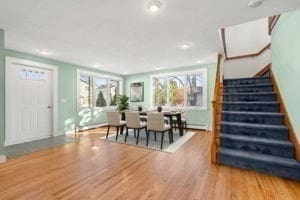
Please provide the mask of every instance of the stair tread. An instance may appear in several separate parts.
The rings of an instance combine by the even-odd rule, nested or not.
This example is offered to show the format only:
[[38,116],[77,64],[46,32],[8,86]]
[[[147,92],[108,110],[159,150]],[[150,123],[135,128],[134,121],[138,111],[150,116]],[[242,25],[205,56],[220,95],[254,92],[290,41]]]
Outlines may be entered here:
[[219,151],[219,153],[235,157],[237,157],[246,159],[256,161],[267,163],[273,165],[275,164],[278,165],[291,168],[295,168],[300,169],[300,163],[295,160],[296,159],[282,157],[269,155],[248,151],[238,150],[234,150],[222,147],[221,147]]
[[249,123],[239,122],[233,122],[221,121],[221,124],[226,125],[226,124],[229,125],[240,126],[244,126],[254,128],[258,128],[256,127],[263,128],[268,128],[279,129],[288,130],[288,128],[286,126],[282,125],[276,125],[260,124]]
[[285,140],[274,139],[264,138],[252,136],[250,136],[234,135],[223,133],[221,133],[221,138],[225,138],[233,140],[237,140],[245,142],[252,142],[269,145],[276,145],[285,146],[293,148],[294,146],[292,142]]
[[243,92],[239,93],[223,93],[223,96],[230,95],[251,95],[249,96],[256,95],[273,95],[277,93],[273,92],[248,92],[242,93]]
[[222,114],[236,114],[251,115],[258,115],[267,116],[265,115],[274,116],[284,116],[284,114],[283,113],[273,112],[261,112],[245,111],[222,111]]
[[227,85],[223,87],[225,88],[242,88],[257,87],[272,86],[274,85],[271,83],[265,83],[261,84],[261,83],[259,84],[246,84],[238,85],[240,84],[234,85]]
[[251,102],[245,101],[224,101],[221,103],[226,104],[245,104],[254,105],[252,104],[261,105],[271,105],[269,104],[279,105],[279,102],[275,101],[268,101],[270,102],[266,101],[255,101]]
[[246,78],[241,78],[227,79],[222,80],[224,81],[228,81],[243,80],[255,80],[266,79],[270,79],[270,77],[244,77]]

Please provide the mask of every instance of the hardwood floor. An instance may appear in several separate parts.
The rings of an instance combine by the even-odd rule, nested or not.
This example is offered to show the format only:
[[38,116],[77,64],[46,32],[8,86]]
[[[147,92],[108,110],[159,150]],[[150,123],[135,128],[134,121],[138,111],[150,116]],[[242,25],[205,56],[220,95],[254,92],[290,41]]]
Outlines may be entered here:
[[103,199],[107,200],[116,199],[124,199],[128,200],[135,199],[141,200],[148,199],[171,199],[175,200],[202,199],[215,199],[219,200],[234,199],[285,199],[300,199],[300,183],[249,171],[211,164],[209,150],[210,136],[208,132],[199,132],[174,154],[170,154],[101,140],[97,139],[106,133],[104,128],[83,133],[81,141],[71,144],[30,154],[10,160],[4,164],[0,165],[0,199],[85,199]]

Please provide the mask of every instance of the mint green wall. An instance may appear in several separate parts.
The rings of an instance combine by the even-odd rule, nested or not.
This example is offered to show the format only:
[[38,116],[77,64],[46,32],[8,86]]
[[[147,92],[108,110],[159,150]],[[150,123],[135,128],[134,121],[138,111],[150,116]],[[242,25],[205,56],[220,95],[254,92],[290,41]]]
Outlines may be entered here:
[[271,48],[272,50],[272,68],[284,101],[293,126],[298,137],[300,140],[300,72],[300,11],[298,11],[282,14],[272,34],[271,40],[272,44]]
[[[59,135],[69,131],[74,131],[75,126],[79,125],[86,125],[93,124],[102,123],[106,122],[106,113],[98,109],[85,109],[77,112],[77,69],[80,69],[93,72],[103,73],[116,76],[118,75],[107,72],[97,70],[59,61],[54,60],[25,53],[14,51],[15,50],[4,49],[4,31],[0,29],[0,156],[3,151],[3,146],[5,133],[4,132],[5,117],[4,110],[4,92],[5,88],[4,83],[4,70],[5,56],[28,60],[52,65],[58,67],[58,123]],[[66,100],[66,103],[61,102],[62,98]]]
[[125,76],[124,81],[125,90],[125,94],[129,96],[130,94],[130,83],[139,82],[144,82],[144,102],[140,103],[131,103],[132,108],[133,107],[138,107],[136,106],[141,105],[145,108],[151,106],[150,103],[152,97],[150,96],[151,82],[151,76],[157,74],[161,74],[165,73],[185,71],[190,70],[194,70],[203,68],[207,68],[208,70],[208,110],[204,111],[198,110],[191,110],[187,112],[187,117],[188,123],[192,124],[201,125],[208,125],[210,128],[211,118],[212,118],[211,113],[211,103],[213,96],[213,92],[215,80],[216,68],[216,64],[208,64],[210,65],[195,66],[178,68],[171,70],[164,70],[153,72],[137,74]]
[[3,153],[3,149],[4,133],[5,129],[4,128],[4,122],[5,112],[4,114],[5,107],[4,103],[5,99],[4,92],[5,92],[4,87],[5,83],[4,70],[4,31],[0,29],[0,155],[4,154]]

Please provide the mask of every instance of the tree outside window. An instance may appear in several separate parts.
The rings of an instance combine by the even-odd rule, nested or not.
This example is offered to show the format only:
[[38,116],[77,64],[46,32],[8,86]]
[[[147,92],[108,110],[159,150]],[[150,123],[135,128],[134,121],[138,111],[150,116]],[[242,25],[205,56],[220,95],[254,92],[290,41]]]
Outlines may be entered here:
[[154,78],[154,102],[155,106],[165,106],[167,103],[167,79],[165,78]]

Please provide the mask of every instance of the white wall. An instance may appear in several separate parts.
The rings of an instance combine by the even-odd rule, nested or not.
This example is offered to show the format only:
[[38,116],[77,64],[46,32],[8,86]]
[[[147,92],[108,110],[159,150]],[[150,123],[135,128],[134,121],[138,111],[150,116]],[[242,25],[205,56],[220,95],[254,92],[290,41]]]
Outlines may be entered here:
[[234,78],[240,78],[251,77],[253,76],[263,68],[270,63],[271,63],[271,50],[269,49],[265,51],[260,55],[255,57],[252,57],[225,61],[224,66],[224,77],[225,79]]
[[259,52],[265,46],[270,43],[271,39],[270,35],[268,33],[268,18],[264,18],[264,19],[257,20],[250,22],[234,26],[228,27],[225,29],[225,33],[227,50],[227,56],[230,57],[251,54]]

